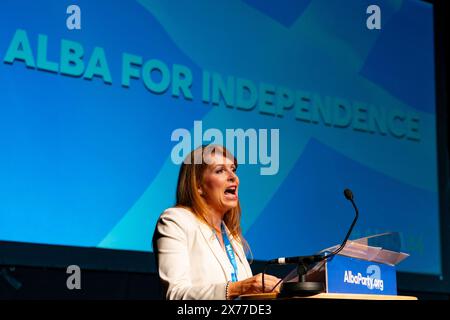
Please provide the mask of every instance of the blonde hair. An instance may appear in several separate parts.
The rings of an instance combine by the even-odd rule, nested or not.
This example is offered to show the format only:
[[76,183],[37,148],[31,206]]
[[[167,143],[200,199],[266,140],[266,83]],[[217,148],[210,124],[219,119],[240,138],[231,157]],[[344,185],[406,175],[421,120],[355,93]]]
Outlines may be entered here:
[[[203,181],[203,175],[209,164],[205,160],[205,155],[211,155],[221,153],[225,157],[233,161],[236,168],[238,164],[236,159],[225,147],[217,145],[204,145],[190,152],[182,164],[179,172],[176,195],[176,207],[181,207],[190,211],[200,220],[213,228],[213,226],[208,220],[208,208],[204,198],[200,196],[198,190],[201,186]],[[241,210],[239,199],[237,206],[227,211],[224,216],[223,220],[230,233],[237,241],[241,243],[246,253],[251,253],[249,245],[242,236],[242,232],[240,224]]]

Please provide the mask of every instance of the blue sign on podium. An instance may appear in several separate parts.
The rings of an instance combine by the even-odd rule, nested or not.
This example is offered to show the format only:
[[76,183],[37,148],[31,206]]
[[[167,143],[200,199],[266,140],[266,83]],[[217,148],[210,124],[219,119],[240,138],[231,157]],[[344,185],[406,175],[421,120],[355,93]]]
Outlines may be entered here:
[[396,270],[395,266],[339,255],[335,256],[326,263],[325,269],[326,285],[326,291],[329,293],[341,293],[364,294],[393,295],[397,295]]

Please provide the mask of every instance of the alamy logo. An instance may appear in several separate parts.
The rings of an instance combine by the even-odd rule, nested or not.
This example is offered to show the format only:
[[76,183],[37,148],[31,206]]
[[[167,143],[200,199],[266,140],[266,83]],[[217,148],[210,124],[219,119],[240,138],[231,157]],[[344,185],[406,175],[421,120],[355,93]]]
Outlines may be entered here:
[[71,15],[66,19],[66,25],[69,30],[73,30],[75,29],[80,30],[81,28],[81,10],[79,6],[75,5],[71,5],[67,7],[66,13]]
[[81,289],[81,270],[79,266],[77,265],[71,265],[67,267],[66,273],[71,275],[67,278],[66,283],[66,285],[69,290],[77,289],[77,290]]
[[381,270],[379,266],[375,265],[371,265],[367,267],[365,276],[358,272],[358,273],[354,275],[351,270],[345,270],[344,275],[344,283],[348,283],[350,284],[366,286],[370,290],[377,290],[384,291],[384,283],[381,277]]
[[375,29],[380,30],[381,28],[381,10],[379,6],[375,5],[371,5],[367,7],[366,13],[371,15],[366,19],[366,25],[369,30],[373,30]]
[[[260,129],[258,130],[251,128],[245,130],[240,128],[234,129],[226,129],[224,133],[220,130],[216,128],[209,128],[203,132],[203,128],[202,121],[194,121],[193,136],[192,138],[190,131],[184,128],[179,128],[173,131],[170,140],[179,142],[173,148],[171,154],[171,159],[174,164],[180,164],[184,161],[189,164],[191,158],[186,158],[190,151],[203,144],[212,144],[225,146],[231,154],[235,155],[238,164],[261,164],[260,175],[274,175],[278,173],[279,167],[279,129]],[[208,157],[201,158],[194,158],[194,163],[199,164],[203,162],[208,163]]]

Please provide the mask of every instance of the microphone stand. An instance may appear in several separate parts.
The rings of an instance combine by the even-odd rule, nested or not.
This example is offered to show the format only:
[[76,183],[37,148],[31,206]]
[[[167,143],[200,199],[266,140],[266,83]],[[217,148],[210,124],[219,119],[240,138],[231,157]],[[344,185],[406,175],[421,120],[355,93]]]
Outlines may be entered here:
[[305,296],[312,295],[324,292],[325,290],[324,282],[320,282],[306,281],[306,275],[313,265],[314,264],[331,258],[338,253],[344,248],[346,243],[357,220],[359,215],[358,209],[355,204],[353,198],[353,194],[350,189],[345,189],[344,192],[345,198],[351,202],[353,207],[355,210],[355,217],[340,247],[328,255],[325,254],[300,257],[297,263],[298,282],[284,282],[280,291],[280,297]]
[[[285,282],[282,286],[280,292],[280,297],[305,296],[317,294],[325,291],[324,283],[320,282],[306,281],[306,275],[309,270],[313,264],[315,259],[310,259],[313,257],[307,256],[300,260],[297,265],[298,282]],[[321,261],[325,259],[325,257],[322,257]]]

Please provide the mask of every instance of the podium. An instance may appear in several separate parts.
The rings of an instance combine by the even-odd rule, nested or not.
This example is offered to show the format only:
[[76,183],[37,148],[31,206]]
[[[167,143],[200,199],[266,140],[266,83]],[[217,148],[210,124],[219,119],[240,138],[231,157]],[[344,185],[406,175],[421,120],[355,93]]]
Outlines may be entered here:
[[409,301],[414,300],[418,300],[417,297],[411,296],[387,295],[381,295],[371,294],[367,295],[363,294],[344,294],[322,293],[316,294],[309,296],[295,296],[288,298],[280,298],[277,293],[262,293],[260,294],[251,294],[241,295],[237,300],[271,300],[294,299],[322,299],[345,300],[407,300]]
[[[398,233],[385,233],[348,241],[340,252],[309,267],[306,274],[302,265],[302,272],[299,271],[300,265],[283,279],[283,285],[280,294],[273,293],[256,295],[243,295],[240,299],[254,299],[311,298],[346,299],[377,300],[418,300],[414,297],[397,296],[396,265],[408,257],[408,254],[400,252],[400,238]],[[315,284],[322,284],[322,292],[296,290],[300,281],[306,289],[308,283]],[[339,245],[320,251],[326,256],[326,252],[333,252]]]

